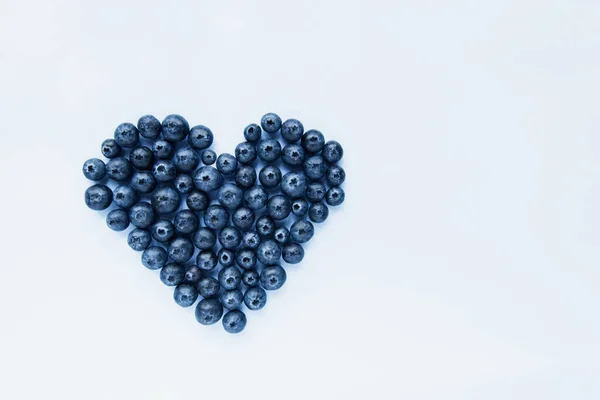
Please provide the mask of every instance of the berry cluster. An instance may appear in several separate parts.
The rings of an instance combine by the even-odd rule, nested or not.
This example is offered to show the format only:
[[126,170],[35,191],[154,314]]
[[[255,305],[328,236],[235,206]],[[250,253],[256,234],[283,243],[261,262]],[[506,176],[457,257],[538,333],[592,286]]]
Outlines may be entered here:
[[337,141],[325,142],[323,134],[316,130],[305,131],[301,121],[290,119],[283,122],[278,115],[270,113],[263,116],[260,124],[250,124],[244,130],[245,141],[236,147],[235,156],[225,153],[218,156],[210,148],[213,142],[213,134],[209,128],[200,125],[189,128],[188,122],[180,115],[169,115],[161,122],[151,115],[140,117],[137,126],[125,122],[116,128],[113,139],[104,140],[101,147],[102,154],[108,159],[106,163],[96,158],[86,161],[83,166],[84,177],[99,182],[85,190],[86,205],[93,210],[104,210],[116,204],[106,217],[107,226],[116,231],[122,231],[133,225],[128,235],[128,245],[136,251],[142,251],[142,264],[152,270],[160,270],[160,279],[165,285],[175,286],[174,299],[182,307],[192,306],[200,295],[195,313],[197,321],[206,326],[221,320],[226,331],[237,334],[246,326],[246,316],[241,310],[243,303],[249,310],[259,310],[265,306],[267,298],[266,290],[277,290],[286,282],[286,273],[280,264],[281,257],[287,264],[298,264],[304,257],[303,243],[309,242],[314,233],[313,223],[323,223],[329,215],[328,206],[338,206],[344,201],[345,193],[339,186],[345,181],[345,171],[337,164],[343,156],[343,149]]

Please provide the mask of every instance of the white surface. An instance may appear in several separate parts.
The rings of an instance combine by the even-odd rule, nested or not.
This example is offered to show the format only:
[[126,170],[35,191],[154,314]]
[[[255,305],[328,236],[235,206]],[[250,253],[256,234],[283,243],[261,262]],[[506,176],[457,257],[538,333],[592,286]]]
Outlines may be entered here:
[[[600,4],[592,1],[276,1],[238,2],[10,1],[0,1],[1,210],[2,276],[0,283],[0,399],[183,399],[187,398],[288,399],[596,399],[600,397],[599,249],[600,229]],[[99,155],[100,144],[121,121],[136,121],[141,114],[181,113],[193,124],[206,124],[215,132],[217,152],[231,151],[242,138],[242,128],[269,110],[298,119],[344,144],[347,202],[318,231],[301,265],[288,268],[289,280],[260,313],[248,312],[249,322],[242,336],[230,336],[218,325],[203,328],[194,320],[193,309],[180,309],[155,274],[145,269],[122,235],[107,230],[102,216],[86,209],[82,196],[87,184],[80,171],[84,159]]]

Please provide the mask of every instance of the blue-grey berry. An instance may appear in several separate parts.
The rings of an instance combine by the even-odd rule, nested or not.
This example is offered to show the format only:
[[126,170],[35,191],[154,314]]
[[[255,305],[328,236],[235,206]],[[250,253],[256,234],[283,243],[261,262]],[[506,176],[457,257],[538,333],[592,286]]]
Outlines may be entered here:
[[219,282],[221,287],[225,290],[232,290],[238,288],[241,283],[241,272],[237,267],[232,265],[232,266],[223,267],[219,272],[218,277]]
[[261,241],[260,236],[254,231],[248,231],[250,232],[245,232],[242,237],[241,248],[255,249],[260,245]]
[[264,131],[268,133],[274,133],[278,131],[281,127],[282,121],[278,115],[274,113],[266,113],[261,119],[261,126]]
[[83,166],[82,170],[85,177],[90,180],[95,181],[99,181],[103,179],[106,175],[106,167],[105,163],[101,160],[96,158],[93,158],[86,161]]
[[308,212],[308,208],[309,206],[307,201],[303,198],[299,198],[292,201],[292,213],[297,217],[301,217],[305,216]]
[[156,159],[169,159],[173,156],[174,150],[173,145],[169,142],[165,140],[156,140],[153,145],[153,151]]
[[290,235],[292,240],[299,243],[303,243],[307,242],[311,239],[314,234],[314,227],[311,222],[304,220],[299,220],[292,224],[290,231]]
[[195,187],[193,179],[190,175],[186,174],[178,174],[173,183],[176,190],[181,194],[187,194],[191,192]]
[[224,153],[219,155],[216,162],[216,167],[220,173],[226,176],[231,176],[237,171],[238,167],[238,162],[236,158],[232,155],[228,153]]
[[257,142],[261,137],[262,129],[256,124],[253,123],[249,125],[244,129],[244,138],[249,142]]
[[273,195],[269,200],[267,206],[267,212],[272,219],[277,220],[282,220],[288,217],[291,211],[291,202],[286,196],[282,195]]
[[255,211],[261,209],[266,206],[267,198],[268,200],[268,195],[264,188],[260,186],[254,186],[247,190],[244,197],[247,207]]
[[287,119],[281,126],[281,136],[289,142],[297,142],[302,136],[304,132],[304,128],[302,123],[295,119]]
[[188,194],[186,198],[186,203],[189,209],[196,211],[203,211],[207,209],[209,205],[210,201],[209,196],[205,192],[195,189]]
[[244,199],[244,192],[236,185],[231,183],[227,183],[220,188],[218,192],[218,200],[221,205],[230,210],[233,210],[239,207],[242,203]]
[[120,155],[121,153],[121,146],[113,139],[107,139],[102,143],[101,147],[101,151],[104,156],[105,157],[111,159],[109,158],[114,158]]
[[249,288],[244,295],[244,302],[248,309],[255,311],[262,309],[266,305],[267,299],[267,295],[264,289],[258,286],[254,286]]
[[110,206],[113,200],[113,194],[110,188],[105,185],[97,184],[88,188],[85,193],[85,202],[88,207],[93,210],[99,211],[104,210]]
[[153,174],[147,171],[134,171],[130,184],[130,185],[137,193],[144,194],[148,194],[152,192],[156,188],[157,184],[156,179]]
[[200,295],[204,298],[213,298],[217,297],[220,291],[220,284],[216,278],[208,276],[201,279],[198,283],[197,288]]
[[211,165],[215,163],[217,158],[217,157],[216,153],[212,150],[208,149],[204,151],[203,152],[201,158],[202,159],[202,163],[206,165]]
[[285,270],[279,265],[275,265],[273,266],[268,266],[263,269],[260,275],[260,283],[262,287],[266,290],[276,290],[282,287],[286,280],[287,279]]
[[343,189],[338,187],[333,187],[328,190],[326,194],[326,198],[327,204],[331,205],[332,206],[338,206],[344,202],[345,198],[345,193]]
[[126,210],[120,209],[116,209],[109,212],[106,218],[106,222],[108,227],[114,231],[121,231],[126,230],[130,223],[128,213]]
[[203,250],[197,255],[196,260],[196,265],[201,269],[205,271],[210,271],[214,269],[218,263],[218,257],[213,251],[209,250]]
[[196,232],[199,226],[199,219],[197,215],[194,211],[188,210],[181,210],[176,214],[173,222],[176,230],[179,234],[184,235],[188,235]]
[[184,139],[188,135],[189,131],[189,125],[187,121],[180,115],[173,114],[165,117],[162,123],[162,134],[165,140],[172,142],[178,142]]
[[323,183],[316,181],[318,182],[313,182],[308,185],[306,189],[306,197],[309,201],[314,202],[318,202],[323,200],[325,196],[326,192],[326,188]]
[[133,205],[138,202],[139,197],[135,190],[129,186],[123,185],[115,188],[113,196],[114,203],[119,207],[128,209]]
[[210,325],[214,324],[220,320],[223,314],[223,308],[218,299],[209,299],[205,298],[197,304],[195,312],[195,316],[198,322],[203,325]]
[[282,176],[280,169],[278,167],[271,165],[266,165],[259,173],[259,180],[262,186],[268,189],[272,189],[278,186],[280,183]]
[[281,191],[290,198],[294,199],[299,198],[304,196],[306,192],[307,184],[306,176],[301,172],[292,171],[283,175],[281,182]]
[[290,233],[288,228],[284,226],[282,226],[275,229],[273,237],[274,239],[279,245],[282,245],[288,242],[290,237]]
[[207,193],[209,193],[221,187],[224,183],[224,179],[221,173],[215,168],[211,166],[203,166],[197,170],[194,176],[194,183],[197,188]]
[[109,160],[106,164],[106,173],[110,179],[112,179],[118,182],[124,182],[128,180],[131,176],[133,172],[133,168],[128,160],[123,157],[116,157]]
[[138,131],[141,136],[148,139],[154,140],[160,135],[162,128],[160,121],[152,115],[145,115],[140,117],[137,124]]
[[282,254],[281,250],[275,241],[269,239],[265,241],[260,244],[257,250],[257,255],[258,259],[262,264],[267,265],[272,265],[277,264],[280,260]]
[[175,237],[176,233],[175,229],[172,223],[168,220],[164,219],[161,219],[152,225],[151,230],[152,237],[157,241],[163,243],[171,241]]
[[283,246],[282,253],[282,257],[285,262],[289,264],[297,264],[302,261],[304,255],[304,251],[301,245],[297,243],[288,243]]
[[253,250],[249,249],[243,249],[238,251],[235,257],[237,264],[242,268],[246,270],[253,268],[256,264],[257,259],[256,254]]
[[138,228],[146,229],[151,226],[154,221],[155,217],[155,213],[150,203],[146,202],[138,202],[132,206],[129,210],[129,217],[131,224]]
[[271,237],[274,233],[276,226],[274,221],[269,215],[263,215],[257,219],[256,224],[256,230],[259,235],[264,238]]
[[278,140],[274,139],[266,139],[260,141],[256,147],[256,151],[258,158],[268,163],[273,162],[281,157],[282,147]]
[[316,155],[308,158],[304,161],[303,168],[305,175],[309,178],[313,180],[317,180],[323,178],[326,172],[327,166],[322,156]]
[[343,155],[343,149],[340,143],[336,141],[328,141],[324,146],[322,150],[322,155],[327,162],[334,164],[338,162],[342,159]]
[[184,280],[185,274],[185,267],[179,264],[175,263],[169,263],[161,269],[160,274],[160,279],[165,285],[170,286],[176,286]]
[[184,279],[185,282],[193,283],[197,285],[198,283],[202,278],[202,270],[195,265],[193,265],[188,267],[185,274]]
[[190,129],[188,140],[188,144],[193,148],[197,150],[202,150],[206,149],[212,145],[214,138],[212,131],[208,127],[201,125],[197,125]]
[[154,163],[154,154],[152,150],[147,147],[143,146],[140,146],[133,148],[129,155],[129,160],[133,167],[139,170],[150,170]]
[[297,144],[293,143],[285,146],[282,151],[282,156],[281,156],[283,163],[291,167],[297,167],[301,166],[304,162],[305,158],[305,153],[304,148]]
[[305,151],[310,153],[314,153],[318,152],[323,148],[324,144],[324,136],[320,131],[316,130],[310,130],[305,132],[301,139],[301,144]]
[[169,160],[158,160],[154,163],[153,170],[153,174],[158,182],[163,183],[172,182],[177,175],[177,170],[173,162]]
[[327,170],[326,175],[326,179],[330,186],[334,187],[342,184],[345,180],[345,172],[343,168],[337,165],[333,165]]
[[259,282],[260,276],[257,270],[255,269],[251,269],[249,270],[245,270],[242,274],[242,283],[247,286],[250,287],[256,286]]
[[240,207],[235,210],[232,215],[232,222],[239,230],[245,231],[251,228],[253,224],[255,219],[255,215],[253,211],[249,208],[245,207]]
[[228,224],[229,220],[229,212],[223,207],[219,205],[211,205],[206,211],[204,215],[204,221],[206,226],[212,229],[219,230],[224,228]]
[[190,147],[184,147],[177,150],[174,155],[173,160],[175,167],[181,172],[187,173],[192,172],[197,168],[200,163],[200,158],[196,151]]
[[191,283],[186,282],[182,282],[175,288],[173,296],[176,303],[182,307],[189,307],[194,304],[198,297],[198,293],[196,287]]
[[327,218],[329,214],[329,210],[327,206],[324,202],[318,202],[312,204],[309,208],[308,214],[311,221],[316,223],[320,223],[324,222]]
[[223,266],[229,266],[234,264],[235,262],[235,254],[232,250],[224,248],[220,248],[218,255],[219,263]]
[[239,333],[244,330],[247,323],[247,319],[245,315],[242,311],[238,310],[233,310],[226,313],[223,317],[222,323],[224,328],[228,333],[235,334]]
[[235,290],[231,290],[223,292],[220,297],[220,301],[223,307],[229,310],[239,309],[243,301],[243,295],[241,291],[237,289],[233,289]]
[[215,231],[209,228],[205,227],[201,227],[201,228],[197,230],[193,237],[193,242],[195,246],[201,250],[208,250],[213,248],[216,243],[216,239],[217,239]]
[[248,142],[244,142],[237,145],[235,149],[235,156],[239,163],[244,164],[249,164],[256,160],[257,156],[256,149],[252,143]]
[[251,187],[255,184],[257,177],[256,170],[252,167],[247,165],[243,165],[237,170],[235,177],[235,181],[238,186],[242,188],[247,189]]
[[180,204],[180,196],[177,191],[170,187],[161,187],[153,192],[151,197],[151,201],[152,205],[158,214],[169,214],[175,212],[179,208]]
[[152,246],[143,251],[142,258],[142,264],[147,268],[152,270],[156,270],[161,268],[165,266],[168,261],[168,255],[166,251],[163,247],[157,246]]
[[139,134],[137,129],[134,124],[128,123],[121,123],[116,129],[114,133],[114,138],[117,143],[122,147],[127,148],[132,148],[138,143],[139,139]]
[[218,237],[219,242],[223,248],[234,250],[238,247],[241,241],[241,235],[240,231],[236,228],[232,226],[227,226],[220,231]]
[[133,230],[128,234],[128,243],[131,248],[136,251],[142,251],[148,248],[150,244],[152,239],[150,233],[146,230],[137,228]]
[[194,247],[192,242],[188,238],[182,237],[178,237],[173,240],[169,245],[168,250],[169,257],[175,261],[175,262],[184,263],[190,260],[194,253]]

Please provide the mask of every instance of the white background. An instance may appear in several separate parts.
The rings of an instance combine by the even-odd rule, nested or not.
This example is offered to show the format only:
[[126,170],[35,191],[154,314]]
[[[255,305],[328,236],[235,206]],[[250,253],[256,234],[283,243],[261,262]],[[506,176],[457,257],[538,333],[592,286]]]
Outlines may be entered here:
[[[0,1],[0,207],[2,211],[0,301],[0,399],[184,399],[188,398],[285,399],[598,399],[600,395],[600,254],[600,3],[591,0],[437,1],[188,1]],[[301,265],[289,267],[286,287],[270,296],[266,309],[249,315],[247,329],[237,337],[225,333],[220,324],[205,328],[195,321],[193,311],[175,305],[171,293],[128,247],[124,236],[106,228],[103,216],[84,207],[83,193],[88,183],[80,173],[84,159],[99,156],[100,144],[121,121],[136,121],[141,114],[180,113],[193,124],[205,124],[214,131],[216,152],[231,151],[242,138],[242,128],[268,111],[302,120],[307,128],[316,128],[345,145],[346,201],[318,230]]]

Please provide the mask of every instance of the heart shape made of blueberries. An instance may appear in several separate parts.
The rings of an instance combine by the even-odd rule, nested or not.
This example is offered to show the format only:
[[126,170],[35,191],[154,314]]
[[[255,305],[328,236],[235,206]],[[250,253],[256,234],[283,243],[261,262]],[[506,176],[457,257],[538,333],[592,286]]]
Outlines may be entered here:
[[150,270],[160,270],[160,279],[166,286],[174,286],[174,299],[181,307],[191,307],[200,298],[194,315],[200,324],[211,325],[221,320],[226,332],[239,333],[245,328],[247,319],[242,309],[259,310],[266,305],[267,291],[279,289],[286,282],[286,273],[282,265],[300,263],[304,256],[303,244],[314,236],[314,223],[323,223],[329,215],[328,206],[340,206],[346,197],[341,186],[345,179],[344,169],[338,165],[343,155],[343,147],[336,141],[326,141],[319,130],[304,131],[302,123],[294,118],[283,121],[274,112],[262,116],[260,125],[252,123],[244,129],[244,141],[235,148],[235,156],[227,153],[217,155],[211,148],[214,138],[210,129],[202,125],[191,127],[180,115],[169,115],[161,122],[152,115],[141,116],[137,124],[123,123],[116,128],[113,139],[106,139],[101,146],[101,151],[108,162],[93,157],[83,164],[85,178],[97,182],[85,191],[85,203],[93,210],[106,210],[112,206],[106,217],[107,226],[115,231],[122,231],[133,225],[128,235],[128,244],[133,250],[142,252],[142,263]]

